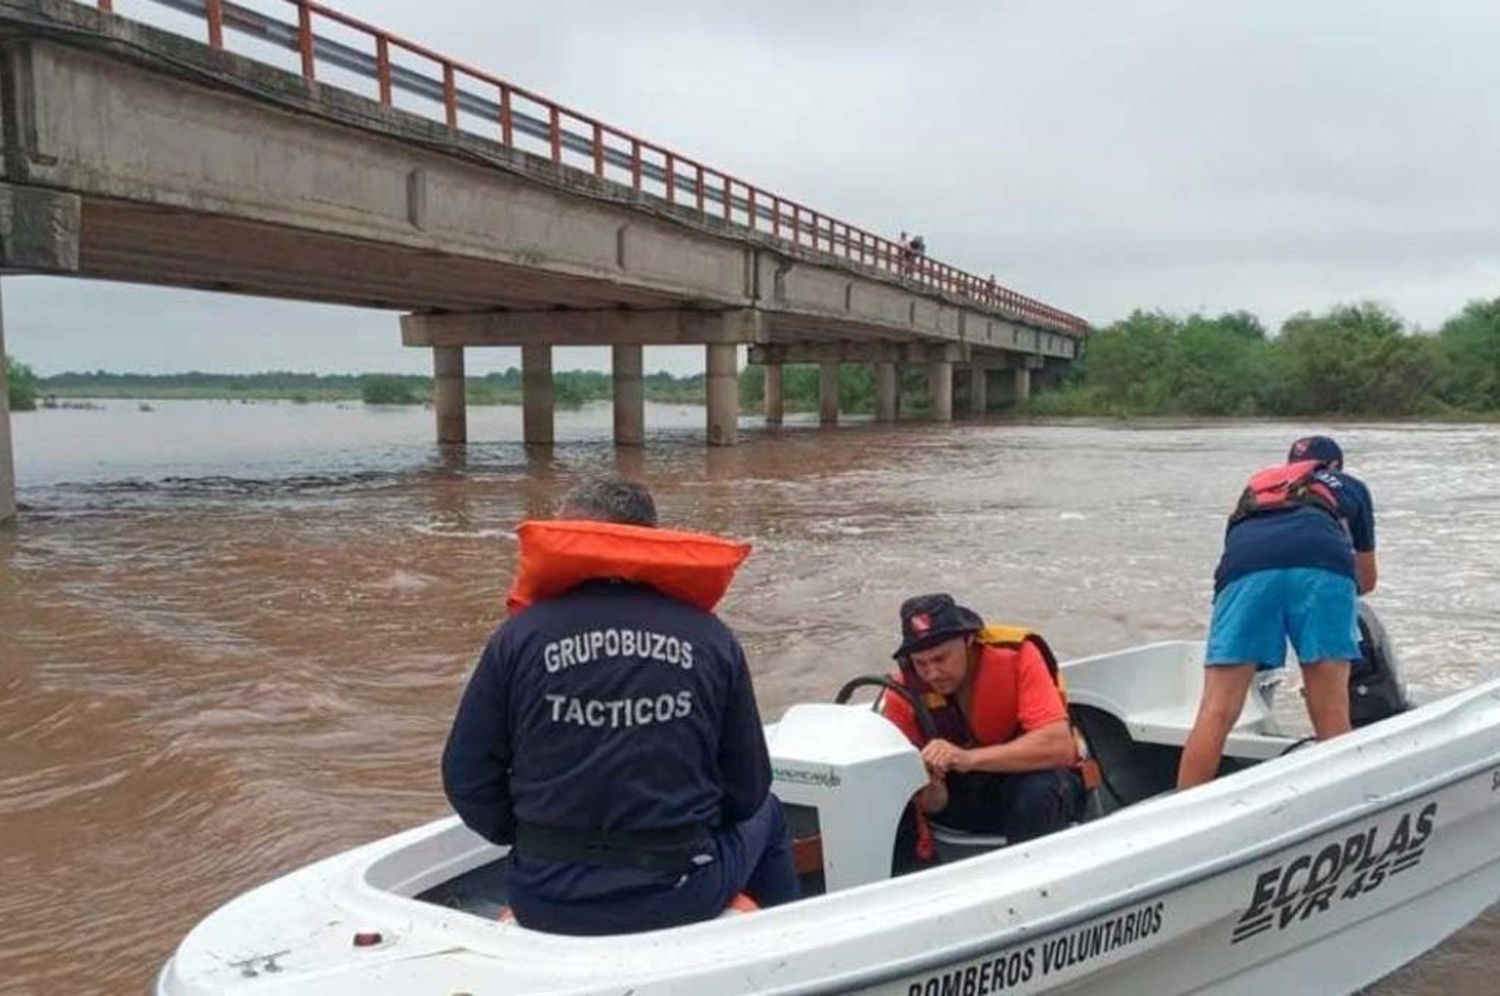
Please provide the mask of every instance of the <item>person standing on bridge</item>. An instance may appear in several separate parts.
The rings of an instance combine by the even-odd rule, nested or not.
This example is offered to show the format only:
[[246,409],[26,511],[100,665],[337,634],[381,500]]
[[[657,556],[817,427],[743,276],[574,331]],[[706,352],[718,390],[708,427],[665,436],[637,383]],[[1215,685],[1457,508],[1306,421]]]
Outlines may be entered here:
[[782,809],[771,788],[769,756],[746,661],[736,637],[711,612],[750,550],[746,544],[656,528],[654,501],[644,485],[612,477],[586,481],[565,496],[558,521],[522,523],[518,574],[508,601],[512,615],[490,639],[463,696],[444,752],[441,771],[447,796],[467,826],[494,843],[513,845],[507,876],[509,905],[521,925],[555,933],[594,935],[652,930],[714,917],[742,890],[763,906],[796,899],[798,886]]
[[1343,451],[1331,437],[1311,436],[1293,442],[1286,462],[1252,476],[1227,524],[1223,553],[1215,574],[1215,598],[1206,652],[1203,694],[1195,723],[1182,752],[1178,778],[1179,789],[1210,781],[1218,772],[1227,736],[1237,721],[1256,672],[1281,668],[1290,639],[1301,666],[1307,705],[1317,739],[1329,739],[1351,729],[1348,684],[1350,662],[1359,660],[1358,596],[1374,590],[1377,579],[1373,501],[1365,484],[1343,470]]

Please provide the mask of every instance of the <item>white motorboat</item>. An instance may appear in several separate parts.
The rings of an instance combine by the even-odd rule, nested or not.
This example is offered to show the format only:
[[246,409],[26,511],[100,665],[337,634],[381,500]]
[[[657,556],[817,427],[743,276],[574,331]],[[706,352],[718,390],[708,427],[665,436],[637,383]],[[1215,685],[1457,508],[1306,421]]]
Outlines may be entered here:
[[974,855],[892,879],[892,845],[903,806],[925,780],[919,756],[893,727],[862,704],[800,704],[767,728],[777,792],[792,814],[808,897],[786,906],[660,931],[604,938],[544,934],[496,917],[505,903],[505,852],[448,818],[342,853],[250,891],[208,916],[186,937],[158,977],[159,996],[211,994],[446,994],[877,993],[895,996],[985,996],[992,993],[1147,994],[1349,993],[1424,952],[1500,899],[1500,680],[1409,711],[1377,626],[1367,670],[1352,684],[1362,727],[1332,742],[1311,744],[1279,731],[1265,689],[1256,690],[1228,743],[1228,776],[1190,792],[1170,792],[1178,754],[1191,724],[1201,680],[1201,644],[1168,641],[1064,664],[1074,719],[1106,773],[1087,822],[1021,846],[941,834],[944,852]]

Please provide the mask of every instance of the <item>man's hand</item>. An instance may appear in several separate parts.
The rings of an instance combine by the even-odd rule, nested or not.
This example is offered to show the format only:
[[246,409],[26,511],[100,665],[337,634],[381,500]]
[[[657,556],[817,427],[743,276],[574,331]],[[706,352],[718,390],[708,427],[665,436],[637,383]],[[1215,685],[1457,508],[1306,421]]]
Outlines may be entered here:
[[928,767],[928,784],[916,794],[916,800],[919,807],[923,812],[930,813],[940,812],[946,808],[949,802],[949,794],[944,773],[934,768]]
[[969,769],[969,752],[943,739],[933,739],[923,749],[920,756],[930,771],[945,775],[951,771],[962,772]]

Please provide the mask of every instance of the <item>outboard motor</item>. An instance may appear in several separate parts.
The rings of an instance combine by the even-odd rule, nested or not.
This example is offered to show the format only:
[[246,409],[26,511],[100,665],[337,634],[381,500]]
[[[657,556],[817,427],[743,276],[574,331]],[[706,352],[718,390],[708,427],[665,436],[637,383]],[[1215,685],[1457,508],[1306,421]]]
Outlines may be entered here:
[[1350,715],[1353,728],[1359,728],[1406,711],[1411,707],[1406,695],[1405,685],[1397,659],[1388,637],[1373,609],[1362,600],[1359,605],[1359,619],[1361,660],[1354,663],[1349,675]]

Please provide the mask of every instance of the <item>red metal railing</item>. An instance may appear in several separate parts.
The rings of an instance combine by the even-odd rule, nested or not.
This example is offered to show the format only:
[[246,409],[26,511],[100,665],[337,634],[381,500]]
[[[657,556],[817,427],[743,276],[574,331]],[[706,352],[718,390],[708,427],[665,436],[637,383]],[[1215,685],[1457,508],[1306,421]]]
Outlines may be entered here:
[[[385,106],[395,106],[397,91],[425,102],[425,106],[404,108],[430,114],[436,104],[447,127],[496,139],[505,146],[537,152],[557,164],[587,169],[597,176],[629,184],[635,192],[655,195],[674,205],[690,204],[703,219],[716,215],[725,222],[898,276],[902,279],[1071,335],[1086,335],[1090,326],[1083,319],[927,256],[740,179],[352,17],[309,0],[275,0],[297,8],[295,25],[227,0],[147,0],[154,4],[203,18],[209,46],[222,50],[227,28],[297,54],[304,80],[315,82],[320,64],[375,81],[375,97]],[[316,31],[319,19],[369,41],[363,50]],[[439,70],[438,79],[398,63],[397,55],[431,64]],[[95,0],[100,11],[112,12],[116,0]]]

